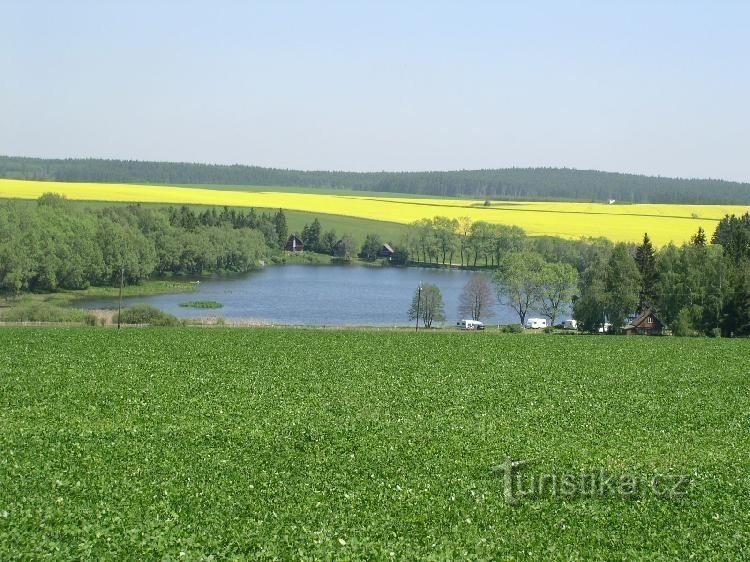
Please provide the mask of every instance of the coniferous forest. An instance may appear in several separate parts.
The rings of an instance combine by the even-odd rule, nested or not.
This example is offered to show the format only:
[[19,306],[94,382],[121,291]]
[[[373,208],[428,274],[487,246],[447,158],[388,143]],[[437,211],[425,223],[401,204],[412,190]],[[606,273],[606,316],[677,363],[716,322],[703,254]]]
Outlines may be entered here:
[[93,159],[47,159],[0,156],[0,178],[61,181],[132,183],[241,185],[306,187],[313,189],[347,189],[425,195],[513,200],[571,200],[598,201],[610,199],[627,202],[702,204],[750,204],[750,184],[712,179],[683,179],[560,168],[521,168],[418,172],[376,172],[312,171],[266,168],[256,166]]

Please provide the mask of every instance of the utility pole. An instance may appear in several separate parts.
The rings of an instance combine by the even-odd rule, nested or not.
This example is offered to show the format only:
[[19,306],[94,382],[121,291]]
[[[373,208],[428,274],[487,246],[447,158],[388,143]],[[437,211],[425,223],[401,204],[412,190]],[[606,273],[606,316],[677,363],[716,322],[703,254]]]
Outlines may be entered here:
[[124,280],[124,265],[121,265],[120,287],[119,290],[118,314],[117,321],[117,329],[119,330],[121,326],[121,322],[120,317],[121,317],[122,301],[122,296]]
[[416,316],[415,331],[419,330],[418,329],[419,318],[421,301],[422,283],[420,281],[418,289],[418,296],[417,311]]

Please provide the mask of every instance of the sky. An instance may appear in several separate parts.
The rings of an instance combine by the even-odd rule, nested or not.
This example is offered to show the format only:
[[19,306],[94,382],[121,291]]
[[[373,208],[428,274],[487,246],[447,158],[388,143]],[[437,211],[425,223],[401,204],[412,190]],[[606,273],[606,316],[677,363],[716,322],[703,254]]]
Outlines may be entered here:
[[311,2],[169,1],[0,0],[0,154],[46,157],[93,157],[247,164],[295,169],[378,170],[439,170],[544,166],[750,181],[750,2],[670,0],[462,2],[374,1]]

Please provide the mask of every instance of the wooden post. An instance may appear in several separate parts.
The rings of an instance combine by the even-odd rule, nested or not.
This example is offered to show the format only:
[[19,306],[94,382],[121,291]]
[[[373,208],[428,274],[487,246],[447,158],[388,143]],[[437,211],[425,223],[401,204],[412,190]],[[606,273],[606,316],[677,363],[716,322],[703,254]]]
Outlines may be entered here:
[[123,288],[124,280],[124,265],[121,265],[121,275],[119,293],[118,311],[117,328],[119,330],[121,326],[121,321],[122,297]]
[[422,285],[421,281],[418,288],[418,298],[417,309],[416,318],[415,331],[419,330],[418,329],[419,318],[421,299]]

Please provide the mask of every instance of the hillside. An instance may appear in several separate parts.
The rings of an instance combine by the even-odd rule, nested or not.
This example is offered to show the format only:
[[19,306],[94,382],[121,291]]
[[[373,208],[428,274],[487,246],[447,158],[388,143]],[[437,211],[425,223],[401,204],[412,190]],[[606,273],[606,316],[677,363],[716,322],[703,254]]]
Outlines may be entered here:
[[[330,193],[289,193],[254,189],[249,191],[155,185],[62,182],[0,179],[0,198],[37,199],[48,191],[61,194],[72,200],[150,203],[154,204],[228,206],[303,212],[326,217],[347,217],[351,220],[368,218],[369,226],[360,225],[356,230],[365,235],[364,228],[374,227],[370,232],[383,232],[371,221],[379,221],[385,224],[410,224],[418,220],[440,216],[458,220],[466,217],[475,222],[481,221],[491,224],[518,226],[531,236],[554,236],[571,239],[604,236],[614,241],[641,242],[646,231],[657,246],[673,241],[679,244],[686,240],[700,228],[713,233],[718,222],[727,214],[742,215],[747,211],[747,207],[727,205],[629,204],[609,205],[605,202],[595,203],[573,202],[507,202],[484,206],[481,200],[462,199],[335,195]],[[323,222],[331,225],[331,219],[326,218]]]
[[610,199],[626,202],[703,204],[750,204],[750,184],[710,179],[681,179],[584,170],[552,168],[519,168],[430,172],[377,172],[307,171],[267,168],[255,166],[89,159],[46,159],[0,156],[0,178],[89,182],[139,183],[205,185],[248,185],[304,187],[314,189],[343,189],[426,195],[514,200],[566,200],[599,201]]

